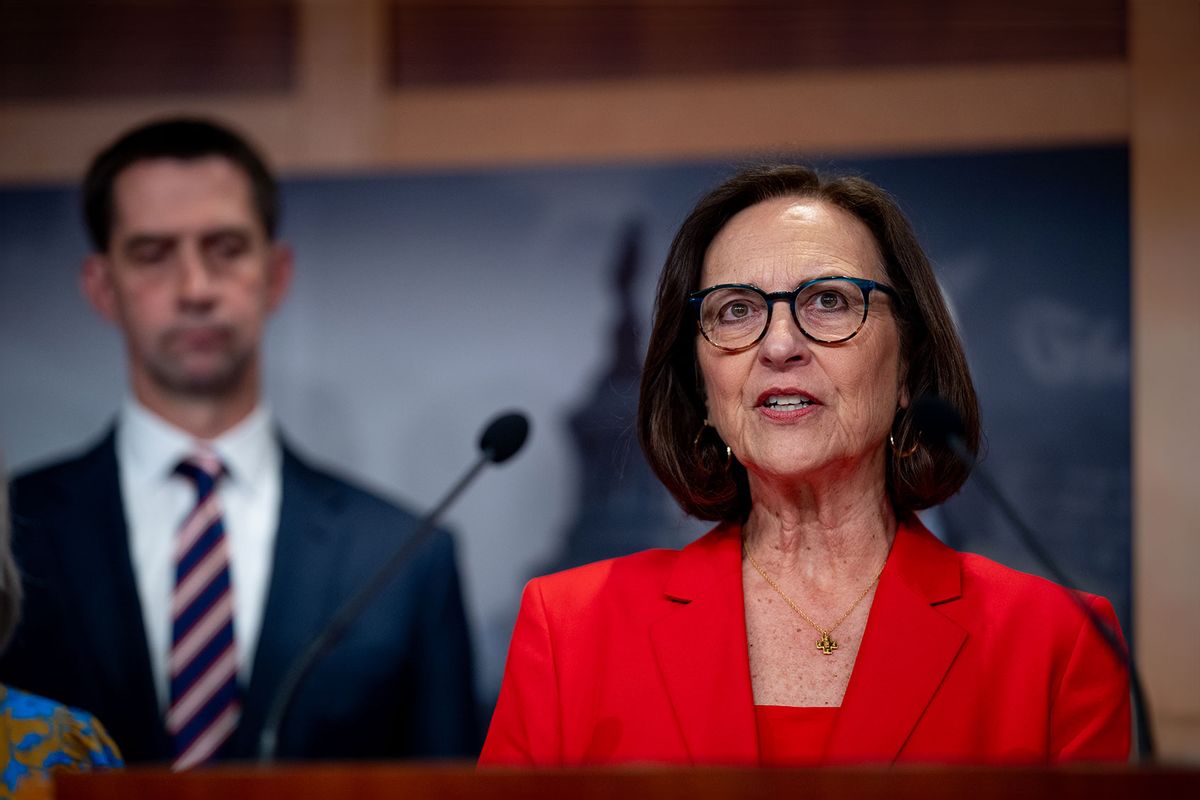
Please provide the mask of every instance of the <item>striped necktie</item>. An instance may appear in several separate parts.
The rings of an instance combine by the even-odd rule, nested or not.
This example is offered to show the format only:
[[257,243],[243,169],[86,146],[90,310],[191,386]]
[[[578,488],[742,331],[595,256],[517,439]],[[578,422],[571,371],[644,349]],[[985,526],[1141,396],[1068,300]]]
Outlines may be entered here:
[[240,710],[228,547],[215,486],[224,469],[213,453],[200,453],[180,463],[176,471],[194,482],[197,492],[196,505],[183,522],[176,542],[176,580],[172,600],[172,645],[169,658],[170,704],[167,716],[167,729],[173,740],[173,770],[187,769],[209,760],[236,729]]

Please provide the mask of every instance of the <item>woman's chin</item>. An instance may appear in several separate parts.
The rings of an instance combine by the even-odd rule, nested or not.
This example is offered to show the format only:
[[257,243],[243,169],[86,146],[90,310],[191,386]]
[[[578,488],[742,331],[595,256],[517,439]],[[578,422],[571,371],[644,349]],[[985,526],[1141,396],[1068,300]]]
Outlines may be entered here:
[[750,476],[752,493],[756,481],[776,487],[800,486],[853,480],[855,475],[875,474],[870,457],[865,454],[854,455],[842,453],[814,452],[810,449],[801,451],[793,449],[780,448],[757,453],[742,462]]
[[751,477],[752,489],[755,479],[774,485],[786,485],[807,483],[816,478],[821,474],[825,461],[814,459],[809,455],[797,457],[795,453],[780,453],[776,454],[765,454],[743,463]]

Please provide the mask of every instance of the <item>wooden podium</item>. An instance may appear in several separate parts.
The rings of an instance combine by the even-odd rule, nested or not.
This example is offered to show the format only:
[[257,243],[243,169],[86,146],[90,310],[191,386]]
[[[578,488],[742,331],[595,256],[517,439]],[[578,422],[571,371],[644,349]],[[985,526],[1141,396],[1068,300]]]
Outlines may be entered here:
[[917,800],[997,800],[1051,798],[1090,800],[1128,800],[1139,797],[1200,798],[1200,770],[1168,767],[966,768],[825,768],[817,770],[770,770],[664,767],[543,770],[476,769],[472,766],[433,766],[389,764],[283,765],[268,767],[218,767],[177,774],[161,769],[131,769],[121,772],[60,776],[55,783],[57,800],[137,799],[142,800],[253,800],[269,798],[359,799],[476,798],[480,800],[722,800],[740,798],[775,800],[802,798]]

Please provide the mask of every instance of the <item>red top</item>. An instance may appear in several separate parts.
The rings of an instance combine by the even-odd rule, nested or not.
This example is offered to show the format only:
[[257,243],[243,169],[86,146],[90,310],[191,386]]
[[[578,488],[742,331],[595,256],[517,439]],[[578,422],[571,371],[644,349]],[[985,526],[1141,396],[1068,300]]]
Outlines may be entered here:
[[800,766],[815,766],[822,763],[826,748],[839,708],[835,706],[827,707],[799,707],[755,705],[755,712],[759,745],[760,765],[769,767]]
[[[1044,579],[1014,571],[980,557],[951,551],[911,516],[899,525],[822,761],[826,765],[917,763],[1011,765],[1128,759],[1131,727],[1126,670],[1068,593]],[[564,766],[641,763],[748,766],[761,764],[745,617],[740,526],[725,524],[680,551],[652,550],[532,580],[526,588],[511,643],[503,686],[480,761],[481,765]],[[1107,600],[1084,595],[1093,611],[1115,628],[1117,618]]]

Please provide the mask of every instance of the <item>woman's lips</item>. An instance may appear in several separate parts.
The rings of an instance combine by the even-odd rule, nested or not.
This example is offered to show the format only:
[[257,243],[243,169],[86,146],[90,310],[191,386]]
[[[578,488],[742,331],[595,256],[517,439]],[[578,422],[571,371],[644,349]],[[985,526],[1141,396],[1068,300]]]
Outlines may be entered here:
[[756,407],[766,418],[782,421],[792,420],[811,413],[821,405],[812,395],[802,390],[791,388],[773,388],[765,391],[759,395]]

